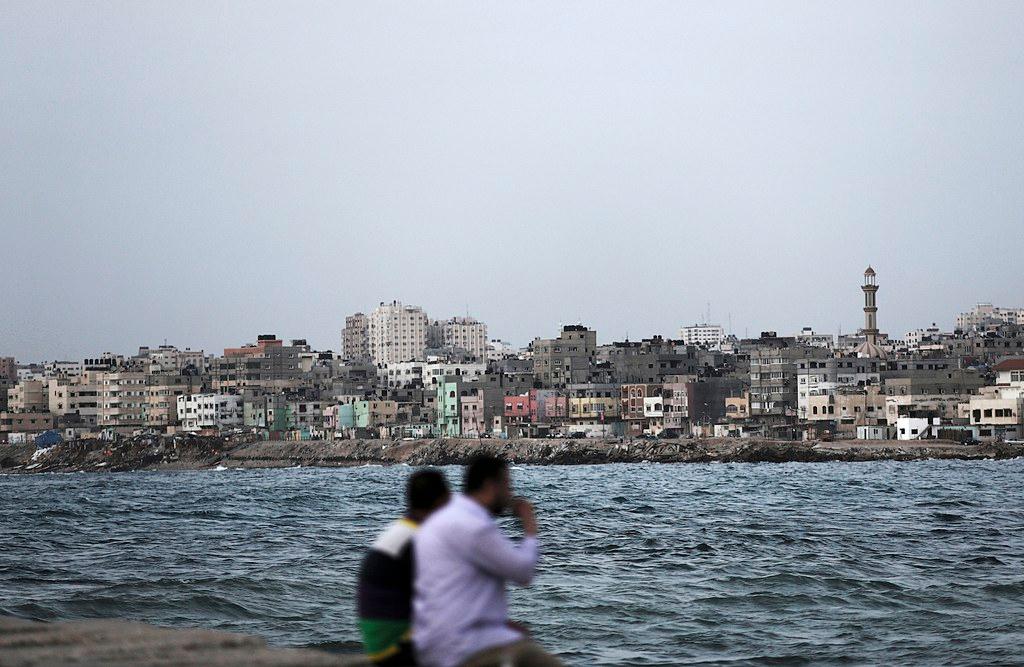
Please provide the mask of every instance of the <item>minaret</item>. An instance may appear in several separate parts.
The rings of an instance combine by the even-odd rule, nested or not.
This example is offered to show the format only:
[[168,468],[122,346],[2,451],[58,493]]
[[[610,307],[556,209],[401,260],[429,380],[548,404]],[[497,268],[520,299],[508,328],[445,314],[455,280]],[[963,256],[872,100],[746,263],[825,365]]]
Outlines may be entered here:
[[866,342],[873,346],[877,344],[877,336],[878,332],[877,323],[877,316],[876,293],[878,289],[876,282],[876,272],[869,266],[864,273],[864,283],[862,287],[865,301],[864,310],[865,322],[863,332],[865,336]]

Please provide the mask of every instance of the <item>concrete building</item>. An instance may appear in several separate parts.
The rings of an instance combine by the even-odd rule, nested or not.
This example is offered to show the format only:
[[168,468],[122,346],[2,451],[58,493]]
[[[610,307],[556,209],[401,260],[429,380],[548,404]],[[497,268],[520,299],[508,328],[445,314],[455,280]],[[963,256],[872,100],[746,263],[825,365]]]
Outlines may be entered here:
[[8,410],[14,412],[47,412],[49,404],[47,385],[42,379],[20,380],[8,392]]
[[398,301],[382,303],[368,317],[368,348],[370,356],[375,364],[422,360],[426,346],[428,319],[423,309],[415,306],[407,306]]
[[940,394],[971,394],[985,384],[985,378],[976,370],[958,368],[958,360],[947,358],[933,358],[931,359],[901,359],[888,362],[880,373],[885,393],[890,396],[905,395]]
[[544,388],[563,388],[573,384],[583,384],[590,381],[591,366],[594,360],[596,346],[596,332],[581,325],[568,325],[563,327],[559,337],[554,339],[535,339],[532,344],[534,375]]
[[841,357],[813,355],[797,361],[797,416],[801,419],[809,419],[812,413],[809,409],[812,398],[831,395],[841,388],[863,388],[870,385],[879,385],[881,380],[881,370],[885,364],[880,359],[848,356]]
[[301,369],[299,355],[308,350],[305,345],[286,345],[272,333],[259,336],[256,344],[245,345],[239,348],[226,348],[224,356],[212,360],[209,373],[212,386],[217,393],[238,393],[247,389],[259,389],[272,392],[296,390],[307,383],[308,379]]
[[108,352],[106,352],[98,357],[85,358],[83,361],[83,371],[112,371],[121,367],[125,362],[123,355],[118,355]]
[[232,348],[225,348],[223,352],[223,357],[257,357],[262,356],[269,350],[283,347],[284,340],[278,339],[275,334],[261,334],[257,336],[257,342],[253,344],[246,344],[240,347]]
[[13,383],[18,380],[18,363],[14,357],[0,357],[0,379],[6,379]]
[[442,331],[443,347],[450,349],[459,349],[464,350],[475,359],[481,361],[486,361],[487,345],[487,325],[473,318],[467,317],[453,317],[442,324]]
[[725,398],[725,405],[726,419],[732,421],[747,420],[750,416],[750,406],[749,393],[745,391],[740,396],[730,396]]
[[397,413],[397,403],[392,400],[360,400],[353,404],[355,423],[357,428],[374,429],[395,425]]
[[124,433],[145,427],[148,402],[147,377],[143,371],[115,371],[98,374],[99,394],[98,427]]
[[473,362],[461,363],[437,361],[422,364],[422,382],[424,387],[429,388],[436,385],[448,376],[453,376],[466,381],[476,381],[484,377],[487,371],[487,366],[485,362]]
[[809,422],[825,422],[834,423],[836,431],[855,433],[858,426],[873,426],[884,424],[886,419],[886,399],[878,385],[863,387],[842,387],[831,393],[811,396],[808,401],[808,414],[803,419]]
[[596,437],[618,435],[619,414],[621,403],[620,388],[618,384],[604,383],[602,384],[587,384],[571,385],[567,388],[568,408],[568,432],[573,433],[581,433],[589,437]]
[[487,344],[487,348],[485,354],[485,360],[490,363],[498,363],[504,360],[516,357],[517,351],[511,344],[499,339],[492,339]]
[[990,303],[979,303],[972,309],[958,315],[956,319],[956,328],[961,331],[984,331],[1002,324],[1024,324],[1024,308],[1009,308],[995,307]]
[[620,385],[620,415],[625,424],[626,434],[633,436],[643,435],[647,430],[649,425],[645,409],[648,398],[657,398],[661,400],[663,389],[662,384],[635,383]]
[[[190,395],[202,387],[198,377],[190,375],[181,375],[180,371],[148,375],[146,390],[147,394],[146,407],[146,424],[148,428],[159,431],[170,432],[179,424],[178,397],[184,395]],[[182,370],[188,370],[192,364],[185,364]],[[239,402],[239,419],[241,419],[241,403]],[[167,367],[172,368],[177,364],[172,363]]]
[[161,345],[156,348],[140,347],[136,358],[142,361],[145,372],[152,374],[170,374],[179,375],[185,372],[199,375],[205,372],[207,368],[207,358],[203,350],[192,350],[188,348],[181,350],[172,345]]
[[46,410],[57,416],[61,416],[70,413],[70,394],[71,380],[60,377],[49,377],[45,382],[48,406]]
[[750,342],[750,408],[752,417],[761,419],[767,424],[782,424],[793,421],[798,415],[797,365],[799,361],[813,355],[813,349],[797,344],[794,338],[779,338],[772,332],[763,332],[760,338]]
[[985,387],[975,396],[970,397],[968,408],[969,420],[970,425],[979,427],[979,437],[983,439],[1022,439],[1024,435],[1024,391],[1018,388],[1014,390],[1000,387]]
[[679,331],[679,338],[684,344],[709,348],[718,348],[721,344],[724,338],[724,330],[721,325],[704,323],[681,327]]
[[41,364],[32,363],[28,364],[19,364],[17,371],[17,381],[32,380],[43,380],[46,378],[45,367]]
[[323,428],[324,410],[329,404],[325,401],[300,398],[292,398],[287,401],[287,426],[289,430],[300,431],[302,439],[322,435]]
[[15,434],[22,434],[26,437],[33,437],[38,434],[56,427],[56,416],[48,412],[17,412],[8,411],[0,413],[0,442],[8,442]]
[[241,395],[207,394],[196,394],[180,395],[175,398],[176,417],[182,431],[189,432],[198,432],[203,431],[218,432],[226,429],[242,427],[243,421],[243,404]]
[[948,393],[944,394],[932,394],[920,393],[911,394],[884,395],[884,416],[886,424],[891,427],[895,427],[899,419],[905,417],[921,417],[938,418],[941,423],[949,424],[961,417],[961,407],[972,399],[969,394]]
[[816,333],[812,327],[803,327],[799,333],[794,336],[797,343],[805,346],[822,348],[832,350],[835,346],[835,338],[830,334],[824,334]]
[[487,431],[487,422],[485,418],[484,401],[483,393],[479,387],[466,387],[464,394],[460,396],[460,433],[462,437],[479,437]]
[[44,374],[46,378],[71,378],[80,375],[84,369],[84,363],[76,361],[69,361],[55,360],[44,363]]
[[615,342],[603,350],[610,372],[609,381],[628,384],[655,384],[664,382],[666,376],[683,375],[696,375],[699,371],[698,348],[678,341],[665,340],[660,335],[637,342]]
[[369,345],[369,319],[365,314],[358,312],[345,318],[345,326],[342,332],[342,358],[347,361],[361,363],[367,363],[371,360]]
[[906,334],[904,338],[904,342],[909,353],[915,353],[919,351],[922,346],[931,343],[941,343],[944,335],[934,322],[930,327],[911,331]]
[[727,420],[727,401],[731,398],[744,395],[746,383],[738,378],[730,377],[705,377],[685,382],[686,392],[687,415],[692,430],[694,426],[701,425],[705,427],[703,432],[707,432],[712,425]]
[[971,425],[978,427],[979,437],[985,439],[1021,439],[1024,435],[1024,358],[1010,358],[1002,361],[993,367],[997,380],[997,385],[981,388],[977,396],[970,397],[967,411]]
[[898,440],[919,440],[934,439],[938,437],[938,431],[941,427],[941,420],[936,417],[907,416],[898,418],[895,428]]

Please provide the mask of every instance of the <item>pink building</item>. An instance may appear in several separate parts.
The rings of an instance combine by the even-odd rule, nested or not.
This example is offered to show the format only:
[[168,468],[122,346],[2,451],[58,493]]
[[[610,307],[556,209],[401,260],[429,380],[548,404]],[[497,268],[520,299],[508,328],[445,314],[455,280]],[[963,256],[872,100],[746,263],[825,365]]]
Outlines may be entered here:
[[482,393],[475,390],[473,394],[461,397],[460,405],[461,411],[461,435],[465,437],[479,437],[486,429],[484,414],[484,401]]
[[533,412],[532,407],[532,402],[530,394],[525,394],[516,396],[504,396],[504,420],[506,424],[527,424],[531,422]]

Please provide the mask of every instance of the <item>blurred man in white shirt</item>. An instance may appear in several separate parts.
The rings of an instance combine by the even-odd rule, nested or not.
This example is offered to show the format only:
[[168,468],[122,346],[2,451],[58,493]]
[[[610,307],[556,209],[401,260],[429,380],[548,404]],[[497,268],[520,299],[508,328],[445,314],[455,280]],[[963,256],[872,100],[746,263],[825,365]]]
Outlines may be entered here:
[[[424,523],[414,538],[416,573],[415,577],[413,639],[419,663],[428,667],[554,667],[563,664],[527,637],[522,628],[508,621],[505,591],[506,580],[525,586],[532,582],[538,557],[537,526],[532,506],[526,500],[513,498],[508,467],[504,461],[490,456],[478,456],[471,461],[465,472],[464,490]],[[494,518],[509,507],[522,523],[525,537],[518,545],[501,533]]]

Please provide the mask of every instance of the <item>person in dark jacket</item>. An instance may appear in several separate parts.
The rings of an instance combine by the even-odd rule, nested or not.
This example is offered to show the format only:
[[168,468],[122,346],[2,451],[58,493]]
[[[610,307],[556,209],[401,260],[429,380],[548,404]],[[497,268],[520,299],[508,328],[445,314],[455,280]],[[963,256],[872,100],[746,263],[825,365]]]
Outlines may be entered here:
[[443,474],[435,468],[415,471],[408,479],[406,490],[407,514],[388,526],[377,538],[362,561],[358,584],[358,618],[365,651],[369,659],[376,665],[391,667],[415,665],[410,633],[414,574],[413,567],[412,538],[419,525],[432,513],[447,503],[450,496],[448,484]]

